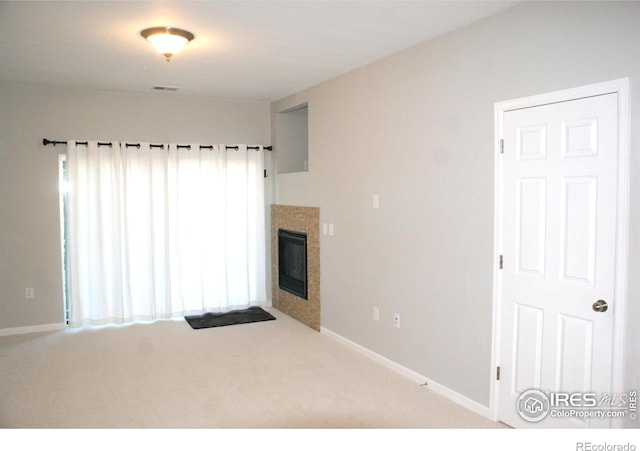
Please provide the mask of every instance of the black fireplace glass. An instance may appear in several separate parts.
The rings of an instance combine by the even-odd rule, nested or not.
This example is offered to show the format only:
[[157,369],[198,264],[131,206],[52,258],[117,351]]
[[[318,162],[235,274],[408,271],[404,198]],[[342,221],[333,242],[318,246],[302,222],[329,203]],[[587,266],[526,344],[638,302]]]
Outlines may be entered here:
[[306,300],[308,299],[307,288],[307,234],[280,229],[278,231],[278,262],[279,288]]

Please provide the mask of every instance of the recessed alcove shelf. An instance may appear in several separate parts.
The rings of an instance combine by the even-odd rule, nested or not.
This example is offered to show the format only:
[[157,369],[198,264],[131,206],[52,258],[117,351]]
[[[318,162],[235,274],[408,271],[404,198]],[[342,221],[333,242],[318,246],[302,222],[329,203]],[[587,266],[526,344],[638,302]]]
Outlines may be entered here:
[[308,106],[306,103],[281,111],[276,115],[275,146],[277,153],[277,172],[280,174],[285,173],[304,172],[308,171]]

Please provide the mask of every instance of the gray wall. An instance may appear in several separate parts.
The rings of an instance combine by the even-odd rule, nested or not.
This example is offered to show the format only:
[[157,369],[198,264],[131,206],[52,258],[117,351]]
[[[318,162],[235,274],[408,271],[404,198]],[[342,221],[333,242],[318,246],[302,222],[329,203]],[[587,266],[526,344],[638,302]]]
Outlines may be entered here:
[[[491,362],[494,201],[494,106],[496,102],[630,76],[632,124],[639,124],[640,83],[640,3],[618,3],[530,2],[271,104],[273,116],[290,106],[307,102],[309,110],[309,172],[278,175],[276,197],[279,204],[320,206],[322,223],[335,223],[335,236],[322,236],[321,251],[322,326],[438,382],[485,406],[489,406]],[[631,207],[626,386],[640,388],[640,364],[637,326],[640,322],[640,238],[640,150],[638,130],[634,125],[631,138]],[[401,329],[392,327],[392,313],[401,313]],[[380,307],[381,322],[372,321],[372,306]],[[371,195],[380,194],[380,209],[371,208]]]
[[[63,321],[58,185],[58,153],[64,152],[64,146],[42,146],[41,139],[91,139],[187,143],[270,144],[269,107],[268,102],[249,102],[179,97],[168,95],[139,95],[20,86],[0,83],[0,329],[59,323]],[[25,287],[35,287],[35,300],[24,300]]]

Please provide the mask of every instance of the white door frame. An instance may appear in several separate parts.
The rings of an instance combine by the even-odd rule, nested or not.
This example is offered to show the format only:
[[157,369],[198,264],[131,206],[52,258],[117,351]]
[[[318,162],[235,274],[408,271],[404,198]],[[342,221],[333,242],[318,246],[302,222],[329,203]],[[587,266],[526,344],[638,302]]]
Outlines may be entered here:
[[503,116],[508,111],[613,93],[618,93],[618,188],[616,256],[615,305],[613,317],[612,389],[612,393],[621,393],[623,389],[624,361],[625,312],[627,300],[628,225],[629,221],[630,127],[629,102],[629,78],[624,78],[566,90],[496,103],[494,109],[495,142],[494,181],[494,265],[492,350],[490,398],[490,418],[494,421],[499,421],[499,384],[496,377],[496,372],[501,360],[500,356],[502,293],[502,274],[499,268],[499,257],[503,252],[502,241],[503,232],[502,227],[503,214],[502,181],[503,171],[501,153],[501,141],[503,137]]

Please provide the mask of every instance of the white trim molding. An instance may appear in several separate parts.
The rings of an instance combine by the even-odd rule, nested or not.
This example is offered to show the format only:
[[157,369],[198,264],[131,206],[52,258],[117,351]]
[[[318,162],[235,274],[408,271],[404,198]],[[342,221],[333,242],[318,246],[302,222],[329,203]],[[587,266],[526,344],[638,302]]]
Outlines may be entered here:
[[486,418],[490,418],[489,414],[490,412],[488,407],[468,398],[461,394],[418,373],[395,362],[338,334],[324,327],[321,327],[321,333],[335,340],[349,348],[369,358],[379,364],[399,374],[420,385],[424,385],[433,392],[448,399],[469,410]]
[[0,329],[0,336],[5,336],[26,334],[35,333],[55,331],[62,330],[66,327],[64,323],[54,323],[52,324],[47,324],[21,327],[9,328]]

